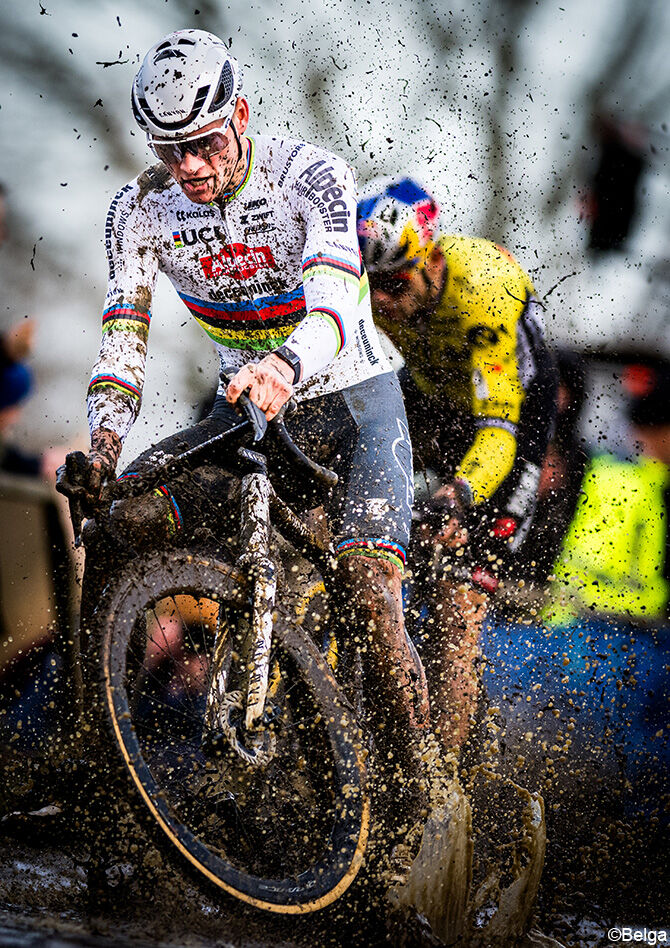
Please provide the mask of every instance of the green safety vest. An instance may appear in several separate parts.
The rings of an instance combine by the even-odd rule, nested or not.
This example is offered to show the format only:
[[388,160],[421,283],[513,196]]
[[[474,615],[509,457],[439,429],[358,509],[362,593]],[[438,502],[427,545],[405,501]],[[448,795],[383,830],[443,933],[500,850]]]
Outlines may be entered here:
[[607,454],[592,459],[583,478],[581,496],[554,569],[553,599],[547,609],[546,620],[557,625],[585,612],[649,620],[665,613],[670,585],[664,575],[666,553],[667,515],[664,493],[670,482],[670,471],[662,462],[644,457],[635,463],[622,461]]

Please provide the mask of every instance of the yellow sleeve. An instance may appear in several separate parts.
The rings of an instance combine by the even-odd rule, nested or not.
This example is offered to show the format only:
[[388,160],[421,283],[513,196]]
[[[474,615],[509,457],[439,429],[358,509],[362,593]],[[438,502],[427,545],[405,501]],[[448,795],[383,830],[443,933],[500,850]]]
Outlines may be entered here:
[[533,292],[532,283],[525,272],[508,252],[487,240],[459,236],[441,238],[447,264],[448,279],[445,292],[454,311],[458,313],[460,325],[469,350],[470,405],[478,430],[458,468],[457,475],[469,483],[476,503],[488,499],[511,472],[516,455],[516,430],[525,396],[517,353],[518,323]]
[[509,431],[502,428],[488,427],[479,429],[473,442],[461,462],[455,476],[468,482],[472,491],[475,504],[480,503],[492,496],[511,471],[516,455],[517,445],[515,436]]

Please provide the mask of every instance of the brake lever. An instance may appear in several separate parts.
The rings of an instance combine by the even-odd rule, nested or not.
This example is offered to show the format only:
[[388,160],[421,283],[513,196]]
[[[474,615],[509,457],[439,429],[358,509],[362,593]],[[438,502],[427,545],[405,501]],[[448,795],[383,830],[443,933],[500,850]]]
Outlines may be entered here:
[[[268,422],[264,412],[256,405],[251,401],[246,393],[242,393],[237,399],[237,403],[243,411],[247,418],[250,422],[254,433],[253,440],[256,443],[261,440],[266,434]],[[221,371],[221,375],[228,384],[237,373],[237,370],[227,367],[222,367]]]
[[85,517],[84,506],[86,491],[82,483],[85,479],[87,470],[87,457],[82,451],[76,451],[67,455],[65,463],[57,469],[56,490],[67,497],[74,536],[74,544],[77,549],[82,545],[81,524]]

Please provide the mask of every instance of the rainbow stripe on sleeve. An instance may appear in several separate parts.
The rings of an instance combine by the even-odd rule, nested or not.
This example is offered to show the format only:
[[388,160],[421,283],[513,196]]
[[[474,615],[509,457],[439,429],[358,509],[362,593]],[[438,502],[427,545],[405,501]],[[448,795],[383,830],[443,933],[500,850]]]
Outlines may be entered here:
[[317,275],[336,276],[358,285],[361,274],[360,266],[352,264],[345,259],[319,253],[306,258],[302,265],[303,282]]
[[346,334],[342,318],[338,312],[332,309],[320,307],[311,310],[308,315],[324,319],[331,327],[335,333],[337,341],[336,356],[343,349],[346,344]]
[[178,505],[174,497],[165,484],[154,489],[153,493],[158,496],[163,496],[167,498],[169,504],[168,517],[168,532],[170,536],[182,530],[183,526],[182,516]]
[[406,560],[406,554],[404,548],[400,545],[384,538],[353,538],[339,543],[336,548],[336,558],[339,560],[348,556],[355,555],[386,559],[398,566],[400,570],[404,571]]
[[141,311],[125,304],[117,304],[104,309],[102,317],[102,323],[103,333],[113,330],[131,331],[145,336],[148,331],[151,320],[151,313]]
[[142,393],[139,387],[125,380],[119,378],[111,374],[101,374],[93,377],[90,382],[88,389],[88,395],[96,391],[112,389],[118,391],[130,396],[137,401],[141,402]]

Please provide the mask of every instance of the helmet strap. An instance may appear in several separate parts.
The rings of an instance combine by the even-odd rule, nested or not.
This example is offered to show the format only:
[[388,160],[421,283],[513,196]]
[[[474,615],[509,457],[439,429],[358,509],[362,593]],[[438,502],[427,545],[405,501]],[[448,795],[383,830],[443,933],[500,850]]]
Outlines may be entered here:
[[228,180],[222,190],[219,200],[227,200],[232,194],[232,190],[231,186],[243,155],[243,149],[240,136],[232,120],[231,121],[231,125],[238,149],[238,155]]

